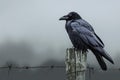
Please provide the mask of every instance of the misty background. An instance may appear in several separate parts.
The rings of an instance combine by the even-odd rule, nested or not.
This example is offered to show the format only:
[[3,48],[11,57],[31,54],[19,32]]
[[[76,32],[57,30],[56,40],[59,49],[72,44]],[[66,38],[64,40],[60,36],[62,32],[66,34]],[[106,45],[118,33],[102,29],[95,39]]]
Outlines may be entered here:
[[[120,1],[118,0],[99,0],[101,1],[91,0],[89,1],[87,0],[39,0],[0,0],[0,66],[4,66],[7,62],[13,62],[19,64],[20,66],[24,65],[28,65],[35,66],[44,64],[48,61],[52,60],[57,62],[62,62],[64,66],[64,61],[66,49],[72,47],[72,45],[65,30],[65,22],[63,22],[59,21],[59,18],[64,15],[68,14],[69,12],[74,11],[78,12],[81,16],[81,17],[91,24],[95,30],[96,33],[98,34],[105,44],[105,48],[106,50],[112,57],[115,62],[115,65],[110,65],[112,64],[108,63],[108,67],[110,68],[114,67],[115,68],[119,68],[120,66],[120,58],[119,60],[120,54],[120,41],[120,36],[119,38],[120,32],[120,21],[120,4],[119,6]],[[89,52],[88,57],[88,64],[92,66],[99,68],[99,66],[93,54]]]

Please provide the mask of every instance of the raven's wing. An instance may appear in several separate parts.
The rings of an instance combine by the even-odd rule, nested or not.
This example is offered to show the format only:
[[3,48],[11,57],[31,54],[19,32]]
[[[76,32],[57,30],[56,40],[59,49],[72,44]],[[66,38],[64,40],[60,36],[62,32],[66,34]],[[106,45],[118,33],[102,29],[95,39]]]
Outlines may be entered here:
[[93,28],[88,22],[82,19],[81,20],[77,20],[75,21],[79,23],[89,30],[92,31],[97,38],[98,40],[99,38],[99,40],[103,46],[104,48],[104,44],[102,40],[98,37]]
[[95,34],[94,36],[94,33],[85,27],[83,26],[85,25],[80,25],[80,24],[76,22],[73,22],[72,21],[71,26],[73,30],[75,34],[76,32],[76,35],[80,35],[79,36],[83,41],[83,43],[84,41],[86,45],[93,47],[103,47],[103,45],[100,41],[96,36]]
[[94,35],[98,38],[101,43],[102,43],[103,47],[105,46],[103,42],[95,32],[94,31]]
[[80,24],[76,22],[72,22],[71,25],[72,28],[74,33],[76,33],[77,37],[78,35],[79,37],[84,43],[86,45],[93,51],[98,52],[93,54],[97,54],[100,55],[104,57],[112,63],[113,63],[113,61],[111,57],[108,55],[110,54],[108,54],[104,51],[103,46],[104,46],[92,31],[89,30],[82,25],[80,25]]

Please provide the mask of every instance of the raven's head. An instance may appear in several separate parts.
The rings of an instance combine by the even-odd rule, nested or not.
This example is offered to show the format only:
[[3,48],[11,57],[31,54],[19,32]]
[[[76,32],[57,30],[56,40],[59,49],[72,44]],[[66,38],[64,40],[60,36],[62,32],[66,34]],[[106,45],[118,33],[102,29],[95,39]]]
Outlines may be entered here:
[[60,20],[67,20],[65,21],[72,20],[81,19],[81,17],[78,13],[74,12],[70,12],[69,14],[64,16],[59,19]]

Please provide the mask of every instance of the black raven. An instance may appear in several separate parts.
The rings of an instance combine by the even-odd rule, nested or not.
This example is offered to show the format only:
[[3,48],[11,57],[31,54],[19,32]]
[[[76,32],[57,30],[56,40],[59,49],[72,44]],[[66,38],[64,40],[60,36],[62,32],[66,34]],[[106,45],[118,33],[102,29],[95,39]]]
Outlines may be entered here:
[[104,61],[103,57],[105,58],[113,64],[115,63],[113,61],[109,54],[107,54],[107,53],[104,49],[104,44],[100,38],[99,38],[90,24],[83,19],[81,17],[78,13],[74,12],[70,12],[69,14],[64,16],[59,19],[60,20],[66,20],[66,24],[65,27],[71,41],[74,47],[75,48],[82,51],[83,52],[89,51],[88,50],[88,49],[92,51],[97,59],[102,69],[103,70],[107,70],[107,67],[105,62]]

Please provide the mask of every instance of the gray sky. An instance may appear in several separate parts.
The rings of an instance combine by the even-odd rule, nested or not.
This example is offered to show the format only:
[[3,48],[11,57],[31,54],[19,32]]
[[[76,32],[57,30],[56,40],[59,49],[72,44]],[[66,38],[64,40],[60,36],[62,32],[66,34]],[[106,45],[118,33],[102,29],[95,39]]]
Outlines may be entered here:
[[[105,44],[106,46],[105,48],[110,55],[114,57],[115,55],[116,57],[116,53],[120,52],[119,48],[120,46],[120,36],[119,38],[120,32],[120,5],[119,6],[120,1],[118,0],[83,0],[33,0],[0,0],[0,41],[1,47],[6,44],[10,42],[17,46],[23,42],[24,43],[31,45],[32,49],[33,49],[32,56],[32,58],[34,54],[34,57],[33,62],[35,63],[44,61],[49,58],[57,59],[60,60],[64,59],[65,53],[64,54],[65,49],[72,46],[64,27],[65,23],[66,22],[60,22],[58,19],[62,16],[72,11],[75,11],[79,13],[82,17],[84,19],[90,23],[94,28],[96,32],[101,38]],[[2,57],[5,57],[3,61],[6,61],[10,59],[16,60],[17,58],[19,62],[24,62],[21,59],[22,57],[17,56],[18,54],[9,53],[9,51]],[[28,62],[32,59],[27,56],[25,57],[26,62]],[[24,51],[23,54],[21,53],[24,57]],[[1,55],[4,53],[0,53]],[[9,55],[11,55],[10,57],[9,59]]]

